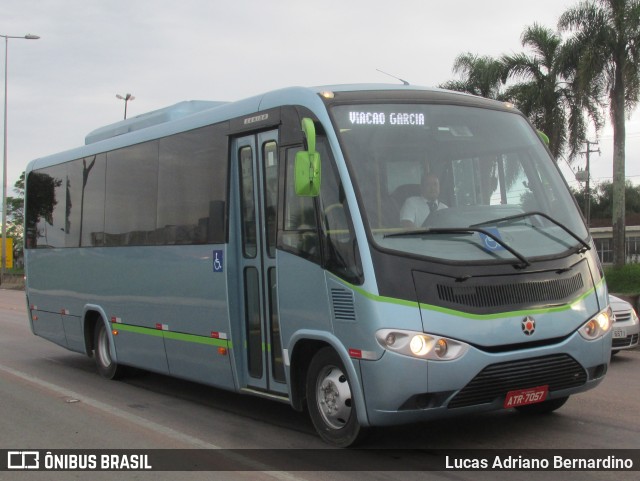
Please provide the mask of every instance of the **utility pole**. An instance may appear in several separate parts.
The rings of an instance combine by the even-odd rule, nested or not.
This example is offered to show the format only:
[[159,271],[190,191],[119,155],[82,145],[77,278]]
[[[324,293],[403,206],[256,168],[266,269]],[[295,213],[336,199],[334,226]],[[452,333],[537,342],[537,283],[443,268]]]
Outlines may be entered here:
[[591,145],[598,145],[598,142],[592,142],[587,140],[583,143],[586,143],[587,147],[585,152],[580,152],[580,154],[586,154],[586,174],[585,197],[585,213],[587,228],[589,228],[590,224],[590,201],[591,197],[590,192],[590,153],[601,153],[599,148],[596,150],[591,150]]

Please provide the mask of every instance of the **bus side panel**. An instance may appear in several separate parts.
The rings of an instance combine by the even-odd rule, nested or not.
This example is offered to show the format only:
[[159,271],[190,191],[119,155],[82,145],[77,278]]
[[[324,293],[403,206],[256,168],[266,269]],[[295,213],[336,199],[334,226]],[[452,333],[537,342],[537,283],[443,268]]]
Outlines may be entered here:
[[165,338],[165,342],[170,374],[174,376],[230,390],[235,390],[228,351],[219,352],[220,346]]
[[66,315],[62,315],[62,321],[67,342],[67,346],[70,350],[78,352],[85,353],[85,341],[81,324],[81,318],[77,316]]
[[[211,339],[216,332],[222,339],[230,334],[226,277],[224,272],[214,272],[214,255],[224,250],[222,245],[177,245],[169,246],[71,248],[61,249],[27,249],[27,285],[29,301],[44,321],[33,321],[34,333],[77,351],[77,344],[84,342],[81,319],[86,305],[100,306],[118,334],[114,339],[118,363],[169,374],[169,362],[176,376],[189,378],[200,377],[199,369],[209,370],[210,351],[205,356],[200,349],[191,349],[192,342],[179,342],[178,347],[165,349],[165,335],[183,335]],[[224,386],[233,385],[233,377],[228,366],[228,358],[216,360],[212,374],[202,374],[203,382]],[[65,327],[68,331],[69,346],[65,335]],[[50,312],[43,318],[41,310]],[[61,311],[67,319],[63,325]]]
[[118,330],[118,334],[114,338],[115,346],[117,357],[119,363],[133,366],[151,371],[162,373],[168,373],[168,367],[166,358],[162,331],[159,330],[152,335],[144,333],[128,331],[123,329],[119,330],[117,326],[113,324],[114,329]]
[[[84,303],[81,293],[92,285],[92,278],[96,274],[90,275],[85,271],[78,270],[79,263],[74,257],[74,253],[69,249],[25,249],[26,285],[29,302],[32,308],[38,311],[44,311],[66,315],[81,316]],[[83,286],[79,291],[78,286]]]
[[47,312],[39,310],[32,312],[33,324],[33,330],[34,334],[51,341],[64,347],[67,347],[67,343],[62,321],[62,316],[58,313]]
[[333,333],[332,314],[328,298],[324,294],[327,288],[325,272],[320,266],[295,255],[282,251],[278,251],[278,286],[280,321],[283,346],[290,348],[289,342],[293,334],[300,329],[324,331]]

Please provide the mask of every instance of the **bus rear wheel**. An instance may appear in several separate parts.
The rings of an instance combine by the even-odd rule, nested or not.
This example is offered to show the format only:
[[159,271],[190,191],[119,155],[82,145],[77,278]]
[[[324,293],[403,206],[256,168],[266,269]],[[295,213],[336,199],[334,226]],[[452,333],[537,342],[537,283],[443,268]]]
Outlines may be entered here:
[[331,444],[340,447],[348,447],[362,440],[366,430],[360,426],[357,417],[356,407],[353,401],[350,381],[339,355],[331,348],[327,347],[320,350],[313,358],[309,366],[306,387],[307,405],[311,419],[316,430],[322,439]]
[[103,322],[99,321],[96,326],[94,334],[94,356],[97,369],[100,375],[107,379],[116,379],[122,376],[124,372],[124,368],[116,363],[112,358],[110,352],[110,340],[107,331]]

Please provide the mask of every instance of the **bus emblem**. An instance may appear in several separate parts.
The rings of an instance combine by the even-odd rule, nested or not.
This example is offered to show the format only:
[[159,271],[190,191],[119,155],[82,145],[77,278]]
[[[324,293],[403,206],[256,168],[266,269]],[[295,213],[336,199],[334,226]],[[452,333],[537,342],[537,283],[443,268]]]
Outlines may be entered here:
[[523,333],[528,336],[532,335],[535,331],[535,321],[533,317],[528,316],[523,319],[521,325]]

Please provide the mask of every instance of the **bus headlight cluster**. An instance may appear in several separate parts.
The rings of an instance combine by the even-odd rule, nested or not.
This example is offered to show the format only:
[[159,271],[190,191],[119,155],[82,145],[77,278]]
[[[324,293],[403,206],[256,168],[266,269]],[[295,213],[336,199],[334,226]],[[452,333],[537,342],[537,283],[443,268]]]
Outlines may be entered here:
[[392,329],[384,329],[377,331],[376,336],[378,343],[387,350],[411,357],[435,360],[452,360],[461,357],[468,349],[468,344],[459,341],[430,334],[418,332]]
[[583,325],[579,330],[582,337],[588,340],[594,340],[599,338],[606,334],[610,329],[612,324],[613,314],[611,309],[609,306],[607,309],[603,310]]

